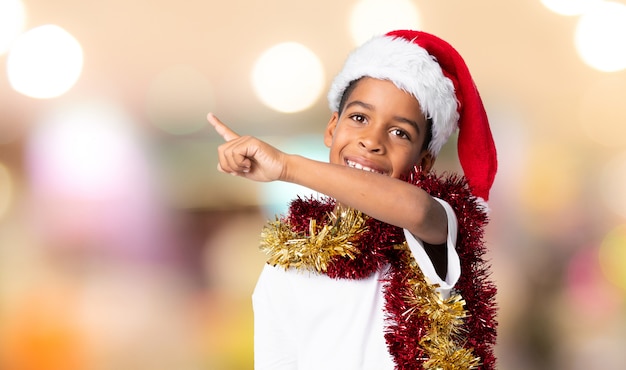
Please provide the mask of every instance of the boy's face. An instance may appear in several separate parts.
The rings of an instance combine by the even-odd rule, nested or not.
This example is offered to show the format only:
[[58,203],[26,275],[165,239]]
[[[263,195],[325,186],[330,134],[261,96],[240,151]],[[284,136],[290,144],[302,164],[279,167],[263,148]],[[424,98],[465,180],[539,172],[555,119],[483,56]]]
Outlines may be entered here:
[[390,81],[366,77],[356,82],[356,86],[346,101],[342,112],[334,112],[327,126],[324,139],[325,145],[330,148],[330,162],[336,164],[368,170],[396,178],[407,175],[414,165],[421,166],[423,171],[428,172],[434,163],[434,158],[423,146],[427,129],[427,123],[417,100],[409,94],[399,89]]

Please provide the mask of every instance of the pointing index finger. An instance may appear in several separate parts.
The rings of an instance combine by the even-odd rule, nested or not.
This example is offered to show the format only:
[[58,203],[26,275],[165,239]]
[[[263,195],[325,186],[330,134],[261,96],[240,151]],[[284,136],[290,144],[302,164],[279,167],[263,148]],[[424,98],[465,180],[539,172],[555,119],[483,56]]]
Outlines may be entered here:
[[234,139],[239,138],[239,135],[233,131],[216,117],[213,113],[210,113],[206,116],[208,121],[214,128],[219,135],[222,136],[225,141],[230,141]]

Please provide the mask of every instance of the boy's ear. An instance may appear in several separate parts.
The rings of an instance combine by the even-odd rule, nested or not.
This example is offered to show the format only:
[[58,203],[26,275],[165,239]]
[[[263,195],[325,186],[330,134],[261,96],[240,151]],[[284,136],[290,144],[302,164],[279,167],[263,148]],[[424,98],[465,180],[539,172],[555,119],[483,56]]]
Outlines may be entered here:
[[428,173],[433,167],[436,160],[436,158],[430,151],[426,150],[425,152],[420,158],[417,165],[421,169],[423,173]]
[[327,125],[327,127],[324,134],[324,144],[328,147],[330,148],[332,144],[333,139],[335,130],[338,122],[338,118],[339,116],[338,112],[333,112],[333,113]]

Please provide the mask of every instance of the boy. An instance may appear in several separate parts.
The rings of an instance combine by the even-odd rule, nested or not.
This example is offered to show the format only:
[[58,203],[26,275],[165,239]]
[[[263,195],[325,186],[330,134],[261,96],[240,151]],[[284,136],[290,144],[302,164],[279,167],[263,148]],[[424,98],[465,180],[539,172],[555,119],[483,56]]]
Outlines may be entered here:
[[[262,245],[269,257],[252,296],[255,315],[255,369],[442,369],[493,368],[495,364],[492,349],[495,339],[495,287],[487,279],[488,272],[483,260],[482,228],[488,220],[479,198],[486,201],[496,170],[495,149],[481,99],[462,58],[449,44],[431,34],[415,31],[396,31],[374,38],[354,51],[334,81],[328,96],[332,113],[323,140],[330,149],[329,164],[282,152],[253,137],[239,136],[211,114],[207,118],[226,142],[218,148],[220,171],[257,181],[286,181],[303,185],[329,197],[321,199],[295,199],[288,215],[264,228]],[[455,176],[445,180],[428,174],[443,143],[459,127],[459,156],[467,181]]]

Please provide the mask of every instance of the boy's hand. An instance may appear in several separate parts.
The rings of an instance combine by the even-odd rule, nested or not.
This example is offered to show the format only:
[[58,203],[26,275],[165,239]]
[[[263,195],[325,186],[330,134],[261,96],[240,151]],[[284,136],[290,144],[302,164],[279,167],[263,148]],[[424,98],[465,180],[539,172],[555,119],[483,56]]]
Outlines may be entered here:
[[283,174],[286,154],[280,151],[268,144],[256,138],[248,136],[240,136],[224,124],[210,112],[207,117],[208,122],[213,126],[216,131],[226,142],[218,147],[218,170],[222,172],[247,178],[252,180],[265,182],[279,180]]

